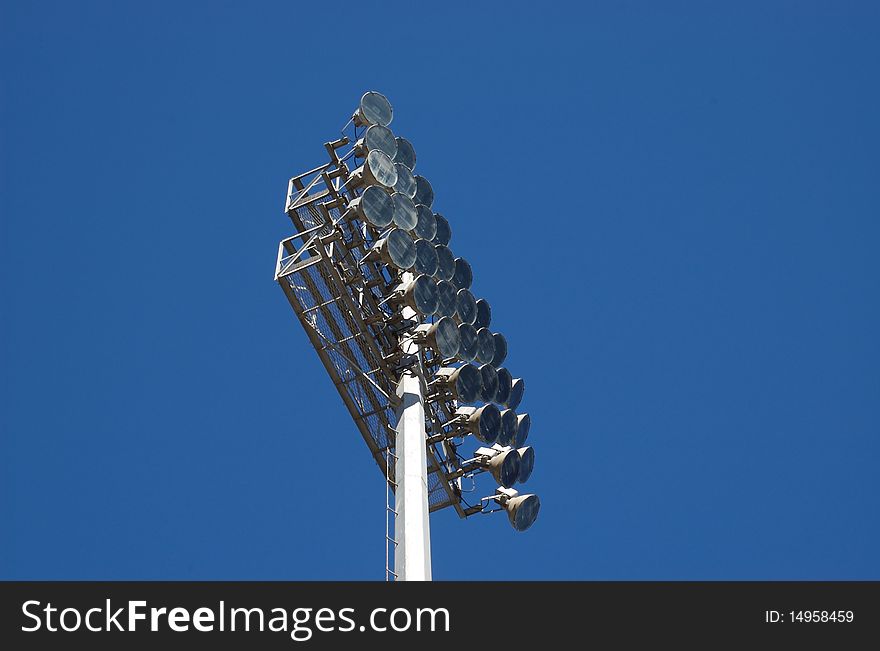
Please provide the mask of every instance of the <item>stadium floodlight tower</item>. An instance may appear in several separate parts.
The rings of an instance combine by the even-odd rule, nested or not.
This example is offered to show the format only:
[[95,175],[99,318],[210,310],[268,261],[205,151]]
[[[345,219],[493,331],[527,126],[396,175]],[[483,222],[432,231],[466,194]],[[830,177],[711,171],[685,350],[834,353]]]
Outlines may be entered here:
[[[503,366],[508,351],[505,336],[490,329],[491,311],[488,301],[472,295],[472,267],[464,258],[455,256],[449,246],[452,234],[449,222],[434,210],[434,191],[428,179],[416,173],[416,154],[411,142],[391,132],[393,109],[384,94],[365,92],[339,138],[324,144],[330,161],[290,179],[284,207],[297,232],[280,242],[274,274],[386,480],[386,580],[431,580],[429,513],[450,506],[462,517],[505,510],[516,531],[528,530],[538,515],[540,499],[512,488],[529,480],[535,462],[534,448],[524,445],[530,429],[530,415],[518,411],[525,385]],[[482,498],[468,501],[466,495],[476,491],[478,476],[492,477],[497,487]],[[476,450],[462,455],[466,443],[476,440]]]

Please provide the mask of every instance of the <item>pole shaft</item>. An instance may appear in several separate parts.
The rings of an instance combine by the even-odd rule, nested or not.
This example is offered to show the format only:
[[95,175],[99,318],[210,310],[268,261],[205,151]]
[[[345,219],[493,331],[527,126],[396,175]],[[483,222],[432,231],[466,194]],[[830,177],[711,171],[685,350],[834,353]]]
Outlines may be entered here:
[[[395,573],[398,581],[431,581],[431,563],[426,453],[425,409],[422,383],[416,368],[404,372],[398,384],[397,395],[401,400],[397,416],[395,451],[397,458],[395,464]],[[407,337],[400,342],[403,353],[418,354],[418,346]],[[403,282],[407,283],[413,281],[413,273],[404,273]],[[404,318],[412,317],[415,313],[406,306],[403,314]]]

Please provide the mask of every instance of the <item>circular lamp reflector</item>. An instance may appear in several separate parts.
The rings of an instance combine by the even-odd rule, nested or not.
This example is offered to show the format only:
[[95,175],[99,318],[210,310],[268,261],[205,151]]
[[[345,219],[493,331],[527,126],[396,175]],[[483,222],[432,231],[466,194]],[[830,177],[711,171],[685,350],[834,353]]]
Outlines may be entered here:
[[473,325],[478,328],[488,328],[491,321],[491,309],[489,303],[484,299],[479,299],[476,301],[477,315]]
[[507,401],[503,404],[509,408],[516,409],[522,401],[524,390],[524,382],[520,377],[512,381],[510,394]]
[[537,517],[540,507],[540,501],[537,495],[530,494],[510,498],[505,505],[511,523],[515,530],[520,531],[525,531],[533,524]]
[[488,467],[493,476],[499,484],[506,488],[510,488],[517,482],[521,468],[521,460],[517,450],[510,450],[505,452],[501,452],[488,461]]
[[384,95],[375,91],[369,91],[363,95],[360,101],[358,109],[354,116],[355,123],[360,126],[369,125],[378,125],[386,127],[390,124],[393,118],[393,110],[390,103]]
[[397,181],[397,174],[395,166],[391,160],[384,152],[377,150],[372,150],[367,156],[362,169],[364,181],[369,185],[378,184],[389,188],[393,188]]
[[431,185],[426,178],[418,175],[415,176],[417,187],[415,198],[416,203],[423,204],[430,208],[433,204],[434,196],[433,190]]
[[437,315],[444,317],[453,317],[456,312],[457,302],[456,289],[449,281],[439,281],[437,285],[438,287],[438,300]]
[[497,370],[490,364],[484,364],[479,367],[481,378],[481,387],[480,396],[481,400],[488,402],[492,402],[496,394],[498,381],[497,376]]
[[497,373],[498,381],[498,388],[494,402],[501,405],[505,404],[509,398],[512,384],[512,377],[509,371],[505,368],[500,368]]
[[506,446],[510,446],[514,439],[518,422],[516,413],[510,409],[501,410],[501,424],[497,441],[501,445]]
[[417,215],[417,223],[415,228],[415,232],[418,237],[428,240],[433,240],[436,234],[436,221],[434,215],[430,209],[422,204],[416,205]]
[[500,412],[496,406],[491,404],[487,404],[477,409],[469,419],[469,429],[480,441],[491,444],[497,439],[498,432],[500,425]]
[[477,368],[469,364],[465,364],[453,373],[449,379],[453,393],[458,401],[465,403],[472,403],[476,400],[480,385],[480,376]]
[[410,197],[396,191],[391,197],[393,204],[393,220],[396,226],[401,229],[406,231],[410,231],[415,227],[417,218],[415,205]]
[[535,461],[535,453],[533,448],[529,446],[520,448],[517,451],[520,457],[520,470],[518,480],[519,483],[523,483],[527,482],[533,470]]
[[473,280],[471,265],[464,258],[456,258],[454,272],[451,282],[455,285],[457,289],[469,289]]
[[384,152],[389,157],[393,159],[397,151],[397,143],[393,134],[386,126],[375,124],[367,129],[362,140],[363,148],[367,152],[377,150]]
[[384,228],[391,224],[393,212],[393,204],[389,195],[379,186],[371,185],[366,188],[360,196],[352,201],[350,206],[362,220],[380,229]]
[[443,245],[436,244],[435,247],[438,259],[438,267],[436,275],[436,279],[447,281],[451,280],[453,276],[455,267],[453,254],[449,248]]
[[457,324],[450,318],[441,318],[430,327],[427,337],[428,342],[437,354],[442,358],[448,359],[453,357],[457,354],[459,346],[459,338]]
[[386,236],[376,244],[380,251],[380,256],[389,264],[402,270],[408,270],[414,265],[416,254],[414,243],[412,239],[405,231],[395,228],[388,232]]
[[491,332],[486,328],[479,328],[477,332],[478,336],[478,350],[476,360],[482,364],[488,364],[492,359],[494,355],[494,339]]
[[512,443],[513,447],[521,447],[527,440],[530,428],[530,416],[527,414],[521,414],[516,417],[517,422],[516,429]]
[[437,244],[448,245],[452,234],[450,225],[446,218],[436,212],[434,216],[436,224],[436,233],[432,240]]
[[401,163],[395,163],[395,167],[397,174],[397,182],[394,187],[395,192],[398,192],[412,199],[415,196],[416,186],[415,180],[410,169]]
[[432,277],[425,275],[419,275],[415,279],[407,288],[404,293],[405,301],[408,305],[423,315],[427,316],[432,315],[436,312],[438,298],[436,284]]
[[466,362],[474,361],[477,350],[477,331],[471,324],[463,323],[458,326],[460,340],[460,344],[458,354],[458,358]]
[[403,164],[411,170],[414,170],[416,162],[416,155],[414,149],[409,141],[401,137],[396,137],[397,149],[394,158],[394,162]]
[[497,368],[500,367],[506,358],[507,354],[507,344],[506,339],[501,333],[494,333],[493,336],[495,343],[495,353],[491,362],[491,364]]
[[459,289],[457,292],[457,315],[463,323],[469,324],[473,324],[476,316],[476,301],[471,292],[467,289]]
[[424,239],[417,239],[414,244],[416,251],[416,259],[414,265],[414,271],[418,274],[425,274],[433,277],[437,273],[438,259],[435,247],[432,243]]

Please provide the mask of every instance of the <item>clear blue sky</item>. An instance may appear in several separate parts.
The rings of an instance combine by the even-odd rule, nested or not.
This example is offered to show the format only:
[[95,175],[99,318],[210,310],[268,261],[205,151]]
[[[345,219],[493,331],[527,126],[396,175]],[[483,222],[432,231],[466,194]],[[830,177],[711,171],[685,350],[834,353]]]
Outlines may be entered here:
[[494,322],[510,341],[509,367],[524,378],[538,465],[529,485],[543,496],[542,516],[530,531],[517,535],[500,515],[461,521],[449,510],[432,517],[434,572],[437,579],[880,579],[880,120],[880,12],[870,2],[652,3],[443,3],[430,11],[421,4],[20,2],[1,1],[0,225],[2,392],[0,459],[0,573],[3,578],[169,579],[382,579],[385,484],[272,275],[278,241],[293,231],[281,209],[288,177],[325,161],[322,143],[335,137],[365,89],[381,90],[395,105],[394,131],[411,139],[453,231],[453,249],[473,263],[476,293],[491,300]]

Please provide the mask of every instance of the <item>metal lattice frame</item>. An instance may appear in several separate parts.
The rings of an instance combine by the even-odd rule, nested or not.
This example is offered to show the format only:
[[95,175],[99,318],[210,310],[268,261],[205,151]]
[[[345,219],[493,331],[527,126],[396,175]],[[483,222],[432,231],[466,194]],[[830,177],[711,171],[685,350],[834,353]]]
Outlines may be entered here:
[[[399,355],[395,355],[399,338],[388,329],[389,309],[382,304],[382,296],[394,280],[380,265],[362,262],[378,234],[344,209],[359,192],[346,187],[351,178],[345,160],[351,155],[339,158],[336,151],[351,141],[345,137],[326,146],[332,162],[291,178],[285,210],[298,232],[279,244],[275,276],[337,389],[378,466],[393,488],[394,464],[387,461],[393,454],[396,399],[395,390],[401,369]],[[439,399],[426,405],[426,428],[429,433],[427,452],[428,496],[430,512],[452,506],[462,518],[479,511],[463,502],[458,477],[463,473],[454,446],[445,440],[456,405]],[[440,362],[424,356],[417,364],[427,366]]]

